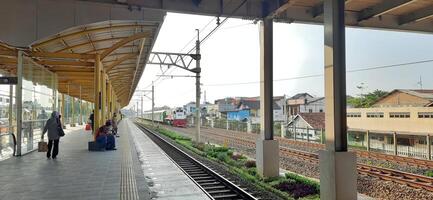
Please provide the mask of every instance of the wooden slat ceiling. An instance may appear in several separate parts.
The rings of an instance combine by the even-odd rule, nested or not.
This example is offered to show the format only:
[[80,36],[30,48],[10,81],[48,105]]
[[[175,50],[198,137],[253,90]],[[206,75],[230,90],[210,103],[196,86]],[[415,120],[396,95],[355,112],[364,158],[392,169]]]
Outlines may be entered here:
[[[162,22],[128,21],[107,21],[68,29],[62,32],[31,44],[29,48],[24,49],[26,54],[32,58],[39,64],[44,66],[57,74],[59,83],[59,92],[67,94],[69,90],[71,96],[79,97],[79,90],[81,85],[83,100],[94,102],[94,63],[95,54],[100,54],[103,67],[106,72],[121,105],[124,106],[128,104],[142,74],[149,54],[156,38]],[[16,53],[18,50],[6,45],[0,43],[0,68],[9,73],[16,73]]]

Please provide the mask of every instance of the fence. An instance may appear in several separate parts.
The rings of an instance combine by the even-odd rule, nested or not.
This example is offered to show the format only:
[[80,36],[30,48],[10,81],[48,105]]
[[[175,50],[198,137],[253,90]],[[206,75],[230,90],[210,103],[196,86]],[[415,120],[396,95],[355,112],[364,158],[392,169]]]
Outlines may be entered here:
[[284,136],[289,139],[306,141],[309,142],[322,143],[324,136],[324,131],[321,129],[314,129],[299,127],[295,127],[289,126],[291,127],[287,127]]

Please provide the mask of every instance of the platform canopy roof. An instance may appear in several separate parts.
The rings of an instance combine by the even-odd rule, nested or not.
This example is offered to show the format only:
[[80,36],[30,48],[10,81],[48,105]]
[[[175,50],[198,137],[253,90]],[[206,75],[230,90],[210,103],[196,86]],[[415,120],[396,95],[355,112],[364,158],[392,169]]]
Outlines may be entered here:
[[[58,88],[59,92],[73,96],[80,97],[80,87],[82,92],[82,99],[92,102],[94,101],[94,70],[96,53],[100,55],[103,69],[107,74],[108,78],[121,105],[124,106],[128,104],[143,72],[146,63],[160,28],[162,22],[130,21],[108,21],[71,28],[49,37],[32,43],[28,48],[22,48],[27,56],[32,58],[39,64],[56,73],[58,78]],[[2,69],[6,69],[12,73],[16,73],[16,56],[14,61],[13,53],[9,53],[9,58],[6,52],[17,52],[20,48],[15,48],[2,44],[0,47],[0,64]]]
[[[306,23],[319,24],[323,23],[323,0],[220,0],[178,0],[174,1],[154,0],[89,0],[92,1],[103,2],[113,4],[127,4],[131,6],[138,6],[142,8],[157,9],[174,12],[218,16],[228,16],[238,18],[253,20],[259,19],[265,17],[271,17],[278,21],[290,23],[294,22],[299,23]],[[433,32],[433,0],[345,0],[346,20],[346,25],[352,27],[361,27],[379,29],[385,29],[420,32]]]

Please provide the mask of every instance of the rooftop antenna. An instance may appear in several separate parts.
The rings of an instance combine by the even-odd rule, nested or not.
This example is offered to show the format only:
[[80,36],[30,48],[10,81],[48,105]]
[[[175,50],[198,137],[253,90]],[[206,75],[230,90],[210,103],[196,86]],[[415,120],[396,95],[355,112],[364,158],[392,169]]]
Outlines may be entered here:
[[422,78],[420,75],[419,82],[416,83],[420,86],[421,91],[422,89],[423,91],[423,87]]

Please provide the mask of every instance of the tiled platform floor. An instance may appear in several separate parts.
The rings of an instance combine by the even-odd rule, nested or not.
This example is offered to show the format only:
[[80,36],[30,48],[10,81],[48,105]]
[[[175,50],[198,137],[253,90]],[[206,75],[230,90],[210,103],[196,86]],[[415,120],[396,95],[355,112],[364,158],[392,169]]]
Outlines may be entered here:
[[60,150],[57,160],[47,159],[44,153],[34,152],[21,157],[14,157],[0,162],[0,199],[9,200],[42,200],[59,199],[63,200],[70,199],[87,199],[91,200],[104,199],[119,199],[120,195],[122,148],[127,148],[131,150],[138,190],[140,195],[140,199],[149,199],[149,192],[145,182],[144,176],[140,169],[135,148],[119,146],[122,140],[130,139],[129,133],[123,132],[124,122],[120,122],[119,127],[121,137],[116,140],[118,151],[92,152],[87,151],[87,142],[91,140],[91,135],[89,131],[84,131],[84,127],[78,128],[69,128],[76,130],[69,131],[66,136],[62,138],[59,145]]

